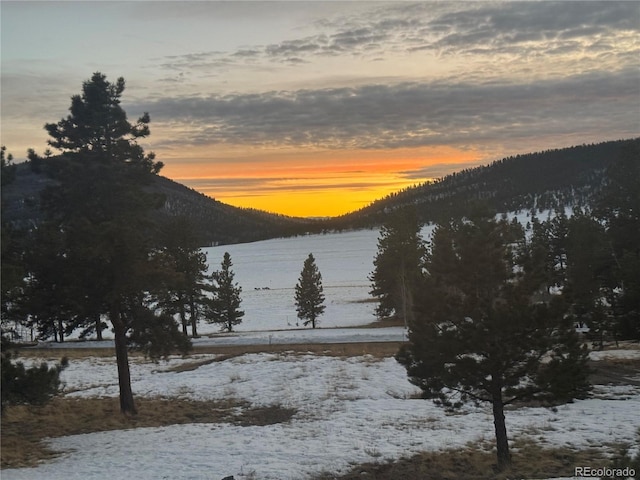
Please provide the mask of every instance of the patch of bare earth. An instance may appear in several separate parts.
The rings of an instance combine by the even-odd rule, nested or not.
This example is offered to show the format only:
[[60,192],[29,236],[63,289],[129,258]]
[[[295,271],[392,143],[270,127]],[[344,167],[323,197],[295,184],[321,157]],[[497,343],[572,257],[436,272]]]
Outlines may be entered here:
[[50,459],[59,454],[47,448],[43,439],[112,430],[162,426],[192,423],[231,423],[244,426],[253,425],[264,425],[287,422],[297,412],[293,409],[279,406],[253,407],[246,402],[230,399],[219,401],[199,401],[170,398],[137,398],[136,403],[139,413],[135,416],[123,416],[119,410],[119,402],[117,398],[71,398],[57,397],[44,406],[8,406],[2,419],[1,440],[1,468],[13,468],[33,466],[42,461]]
[[612,358],[610,359],[589,362],[589,367],[591,371],[590,376],[590,380],[592,384],[603,385],[629,385],[640,386],[640,360],[636,359],[618,359]]
[[531,478],[573,477],[575,466],[597,464],[606,465],[609,461],[602,450],[581,450],[577,451],[566,448],[542,448],[530,442],[517,448],[512,448],[512,467],[498,473],[496,466],[496,454],[487,446],[471,446],[465,449],[436,452],[425,452],[389,463],[368,463],[355,466],[347,473],[338,475],[327,473],[317,476],[314,480],[450,480],[504,480],[516,478]]

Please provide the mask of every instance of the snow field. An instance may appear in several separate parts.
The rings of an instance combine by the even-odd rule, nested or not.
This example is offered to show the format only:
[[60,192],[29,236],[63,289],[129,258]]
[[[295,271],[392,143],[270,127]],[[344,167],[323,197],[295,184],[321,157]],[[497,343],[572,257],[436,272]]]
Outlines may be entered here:
[[[470,442],[493,441],[493,422],[489,406],[468,407],[458,414],[449,415],[429,402],[415,397],[419,390],[408,382],[404,368],[391,358],[379,359],[369,356],[342,358],[291,353],[273,354],[264,353],[245,355],[201,366],[195,370],[180,373],[167,370],[182,363],[214,359],[214,355],[196,355],[187,359],[177,358],[158,364],[135,358],[132,362],[132,384],[135,395],[203,399],[236,398],[257,406],[276,405],[297,409],[294,417],[287,423],[263,426],[242,426],[227,424],[195,424],[105,432],[54,439],[49,442],[54,449],[67,452],[64,456],[36,468],[3,470],[2,479],[81,479],[124,478],[155,479],[217,479],[229,475],[242,480],[305,480],[322,471],[344,472],[352,465],[364,462],[390,460],[422,451],[464,447]],[[601,387],[597,388],[593,398],[558,407],[556,411],[542,408],[524,408],[505,413],[510,439],[529,438],[540,444],[578,448],[598,447],[615,442],[635,443],[640,407],[640,387]],[[62,375],[69,396],[116,396],[118,392],[114,360],[106,358],[74,360]]]
[[[204,248],[210,272],[219,268],[225,251],[230,253],[236,282],[242,287],[242,303],[240,308],[245,311],[242,323],[236,327],[236,331],[249,331],[295,329],[303,326],[298,321],[295,305],[294,290],[302,270],[303,264],[309,253],[313,253],[322,276],[326,310],[319,320],[320,327],[326,328],[356,326],[370,323],[375,320],[374,312],[375,304],[367,301],[371,299],[369,292],[372,287],[368,277],[373,268],[373,262],[377,247],[378,230],[361,230],[345,233],[336,233],[267,240],[259,242]],[[202,323],[200,329],[202,333],[214,333],[218,331],[218,326]]]

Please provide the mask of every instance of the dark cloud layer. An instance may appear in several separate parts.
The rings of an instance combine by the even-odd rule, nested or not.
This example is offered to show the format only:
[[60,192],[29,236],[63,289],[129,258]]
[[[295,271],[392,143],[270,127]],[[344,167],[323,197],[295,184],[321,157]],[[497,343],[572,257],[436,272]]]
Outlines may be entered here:
[[630,68],[615,72],[592,72],[568,77],[522,83],[504,82],[470,83],[459,81],[410,82],[393,85],[367,85],[352,87],[199,97],[173,97],[142,104],[136,108],[149,111],[155,121],[179,122],[191,125],[190,134],[176,141],[187,144],[238,144],[308,146],[327,148],[389,148],[412,147],[449,143],[460,145],[504,137],[514,138],[575,132],[594,133],[610,131],[634,136],[640,130],[638,111],[631,106],[636,105],[640,96],[640,76],[637,69]]
[[619,34],[636,38],[640,30],[640,3],[631,1],[537,1],[533,2],[442,2],[400,3],[377,8],[356,17],[326,19],[318,23],[322,33],[228,53],[210,52],[166,58],[163,66],[172,69],[186,69],[219,68],[234,62],[263,60],[290,63],[293,58],[299,62],[322,56],[359,56],[373,59],[382,54],[427,51],[440,55],[483,55],[552,56],[578,52],[582,55],[597,55],[614,49]]
[[640,6],[637,2],[590,2],[570,1],[568,2],[520,2],[480,4],[466,10],[446,13],[431,22],[431,27],[443,33],[441,37],[434,45],[439,48],[470,52],[477,52],[479,48],[486,47],[488,53],[495,53],[500,50],[512,51],[515,47],[522,54],[522,48],[528,46],[533,49],[536,45],[547,51],[552,51],[560,44],[582,39],[587,47],[593,45],[602,35],[612,37],[615,32],[625,31],[636,32],[640,29],[638,22]]

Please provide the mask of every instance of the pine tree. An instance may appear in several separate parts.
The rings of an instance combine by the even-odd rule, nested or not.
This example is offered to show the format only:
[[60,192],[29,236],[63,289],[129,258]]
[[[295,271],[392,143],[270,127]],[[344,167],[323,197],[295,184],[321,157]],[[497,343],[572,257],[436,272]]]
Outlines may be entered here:
[[378,318],[384,318],[395,314],[404,320],[405,326],[411,318],[413,307],[413,292],[420,273],[420,262],[424,249],[416,216],[414,210],[402,210],[392,214],[387,222],[381,229],[380,237],[378,241],[378,251],[374,261],[374,269],[369,278],[372,283],[372,289],[370,293],[378,299],[376,314]]
[[235,273],[230,269],[233,265],[229,252],[225,252],[221,266],[221,270],[213,272],[211,276],[212,284],[211,289],[214,297],[208,302],[208,307],[205,314],[208,322],[221,324],[222,329],[228,332],[232,332],[234,326],[240,324],[245,313],[239,309],[241,302],[240,296],[242,289],[234,280]]
[[552,402],[584,397],[589,388],[587,381],[586,351],[580,347],[572,321],[566,317],[566,306],[560,297],[544,302],[533,301],[533,295],[540,287],[525,279],[516,261],[519,257],[518,246],[525,243],[517,238],[523,231],[505,223],[486,218],[475,218],[436,227],[425,262],[425,274],[419,292],[420,301],[414,321],[410,325],[409,342],[396,357],[406,367],[410,381],[422,389],[425,397],[446,408],[455,409],[467,402],[489,402],[493,410],[498,466],[504,469],[511,461],[503,407],[527,399]]
[[6,146],[2,145],[0,148],[0,182],[2,186],[8,185],[14,181],[16,174],[16,165],[13,164],[13,155],[10,153],[6,153]]
[[153,355],[176,348],[183,351],[190,345],[178,331],[175,324],[156,312],[150,294],[167,283],[162,278],[170,273],[163,267],[154,245],[149,213],[162,204],[162,199],[143,190],[161,169],[162,163],[154,161],[154,153],[146,154],[136,141],[149,135],[149,115],[144,113],[135,124],[130,123],[120,104],[125,87],[124,79],[120,78],[114,83],[107,81],[106,76],[98,72],[82,85],[82,94],[71,97],[70,115],[58,122],[44,125],[50,136],[49,145],[62,153],[42,160],[42,167],[56,179],[56,186],[46,189],[42,196],[42,207],[45,211],[48,228],[61,233],[61,253],[67,267],[65,296],[58,299],[64,305],[73,304],[67,299],[74,298],[76,318],[94,324],[104,314],[113,326],[120,393],[120,408],[122,413],[135,415],[136,409],[131,388],[128,354],[128,345],[136,346]]
[[586,324],[589,328],[589,337],[599,342],[600,348],[603,347],[604,337],[615,333],[609,306],[615,303],[615,283],[613,269],[613,261],[603,225],[594,218],[577,209],[568,221],[566,285],[563,293],[570,305],[570,312],[576,324]]
[[65,356],[60,363],[51,367],[45,362],[27,368],[22,362],[13,361],[9,342],[2,336],[1,366],[0,370],[1,378],[0,391],[1,395],[0,410],[4,416],[6,407],[10,405],[29,404],[43,404],[59,392],[60,383],[60,373],[69,364]]
[[312,328],[316,328],[317,321],[318,317],[324,313],[325,307],[323,304],[325,299],[323,292],[322,277],[320,272],[315,262],[314,256],[311,252],[304,263],[300,278],[295,288],[295,300],[298,319],[302,319],[305,326],[311,324]]
[[78,304],[75,299],[76,290],[73,284],[73,271],[64,233],[46,224],[41,226],[30,236],[25,255],[25,267],[29,273],[24,282],[23,294],[17,300],[20,310],[28,317],[27,325],[38,332],[38,339],[45,340],[53,336],[54,341],[62,343],[65,337],[70,331],[73,319],[78,310]]
[[176,274],[169,283],[159,300],[165,312],[179,315],[183,334],[187,336],[189,325],[191,328],[191,337],[197,337],[197,326],[200,315],[205,310],[205,280],[207,267],[206,256],[199,247],[193,224],[185,217],[174,217],[167,221],[163,228],[163,242],[162,253]]
[[640,187],[640,142],[636,141],[626,145],[625,149],[607,168],[607,181],[595,205],[595,216],[604,223],[614,265],[613,271],[617,285],[615,298],[612,298],[618,334],[625,339],[640,339]]
[[[4,330],[10,323],[17,324],[23,320],[22,315],[16,311],[16,306],[24,290],[24,280],[26,276],[26,271],[24,263],[24,244],[26,233],[10,223],[5,214],[7,203],[5,199],[5,186],[13,182],[16,174],[16,166],[12,164],[13,158],[11,154],[6,154],[6,146],[0,146],[0,166],[1,182],[3,187],[0,191],[2,198],[0,202],[0,286],[0,323],[3,329],[1,333],[5,334]],[[8,329],[15,331],[12,327]]]

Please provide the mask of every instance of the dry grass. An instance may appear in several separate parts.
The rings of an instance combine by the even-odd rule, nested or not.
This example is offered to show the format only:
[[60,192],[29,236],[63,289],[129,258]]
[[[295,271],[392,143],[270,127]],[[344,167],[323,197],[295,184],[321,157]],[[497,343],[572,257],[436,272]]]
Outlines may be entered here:
[[217,354],[216,358],[201,360],[188,361],[165,370],[172,372],[187,372],[212,363],[220,362],[251,353],[273,353],[289,355],[304,355],[308,354],[332,356],[343,358],[368,355],[376,359],[388,358],[394,356],[398,351],[400,344],[391,342],[382,342],[378,343],[332,344],[304,344],[286,345],[252,346],[207,347],[194,352],[200,354]]
[[575,466],[599,464],[606,465],[609,461],[601,450],[584,450],[576,451],[565,448],[546,449],[527,442],[519,448],[514,448],[512,454],[513,465],[510,469],[497,473],[495,453],[489,448],[478,446],[465,449],[436,452],[426,452],[390,463],[369,463],[356,466],[346,474],[338,475],[327,473],[318,476],[315,480],[437,480],[502,480],[518,478],[528,478],[573,477]]
[[237,356],[249,353],[276,353],[293,352],[303,354],[311,353],[310,354],[334,356],[339,357],[349,357],[367,355],[371,355],[378,358],[384,358],[394,356],[400,348],[401,342],[365,342],[361,343],[310,344],[259,345],[233,346],[226,346],[214,347],[208,346],[196,348],[193,353],[202,353],[219,354],[233,356]]
[[42,440],[48,438],[103,431],[147,427],[154,427],[190,423],[232,423],[245,426],[250,425],[264,425],[287,422],[296,413],[294,409],[279,406],[251,407],[245,402],[229,399],[221,401],[198,401],[179,399],[157,398],[136,398],[139,415],[128,417],[120,414],[118,398],[65,398],[57,397],[45,406],[20,406],[8,407],[2,419],[1,440],[1,468],[34,466],[39,462],[55,457],[58,453],[49,450]]
[[[194,347],[191,354],[214,354],[223,355],[229,358],[250,353],[273,353],[294,352],[302,354],[308,353],[320,355],[328,355],[340,357],[346,357],[366,355],[370,355],[380,358],[395,356],[403,342],[363,342],[361,343],[305,344],[244,345],[228,346],[215,346],[207,345]],[[64,356],[71,360],[75,358],[98,357],[115,357],[115,351],[110,348],[22,348],[18,350],[20,357],[42,358],[57,361]],[[139,352],[134,351],[129,353],[131,357],[142,356]]]
[[640,360],[634,359],[623,359],[609,358],[605,360],[593,361],[589,361],[589,368],[591,369],[590,380],[592,384],[611,385],[640,385],[639,375],[640,369]]
[[[50,348],[43,347],[33,348],[25,348],[16,346],[11,350],[17,352],[19,357],[44,359],[56,361],[63,357],[70,359],[84,358],[89,357],[115,357],[115,352],[114,348]],[[130,356],[136,355],[130,352]]]

